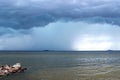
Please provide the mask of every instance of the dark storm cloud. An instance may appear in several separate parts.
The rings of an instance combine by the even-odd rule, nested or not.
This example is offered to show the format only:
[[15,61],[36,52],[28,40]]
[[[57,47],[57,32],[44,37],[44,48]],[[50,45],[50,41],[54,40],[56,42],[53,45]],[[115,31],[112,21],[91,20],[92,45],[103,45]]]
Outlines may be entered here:
[[120,4],[119,6],[120,1],[118,0],[66,0],[54,0],[56,1],[50,0],[0,0],[0,50],[109,50],[107,49],[119,50],[120,48],[120,40],[119,36],[120,30]]
[[108,23],[113,24],[120,25],[120,5],[117,3],[120,3],[120,1],[118,0],[99,0],[101,1],[93,0],[54,0],[56,1],[50,0],[10,0],[4,1],[6,0],[1,0],[0,3],[0,26],[3,27],[11,27],[15,29],[26,29],[37,26],[43,26],[47,25],[52,22],[55,22],[60,20],[67,21],[75,20],[80,21],[85,21],[97,23]]

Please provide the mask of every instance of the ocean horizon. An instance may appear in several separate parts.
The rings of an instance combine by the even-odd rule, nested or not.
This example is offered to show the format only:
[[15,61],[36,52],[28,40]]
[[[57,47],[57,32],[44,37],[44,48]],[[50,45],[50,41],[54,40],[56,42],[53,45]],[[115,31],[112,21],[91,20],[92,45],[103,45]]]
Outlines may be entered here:
[[69,52],[68,50],[67,52],[63,51],[55,51],[51,52],[53,51],[31,52],[27,52],[11,51],[9,52],[0,52],[0,64],[3,65],[7,64],[12,65],[18,62],[22,64],[22,66],[28,68],[28,70],[23,73],[19,73],[11,75],[2,78],[0,79],[7,80],[45,80],[119,80],[120,66],[120,51],[76,51]]

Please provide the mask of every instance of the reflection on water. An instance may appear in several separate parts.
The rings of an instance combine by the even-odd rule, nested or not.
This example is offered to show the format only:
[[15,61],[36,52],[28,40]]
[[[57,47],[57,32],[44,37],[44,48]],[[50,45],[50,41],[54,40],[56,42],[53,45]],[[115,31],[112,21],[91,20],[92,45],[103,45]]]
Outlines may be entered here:
[[28,67],[28,70],[24,73],[20,73],[8,76],[9,77],[4,77],[3,80],[119,80],[120,78],[119,73],[120,75],[120,53],[118,52],[107,53],[107,52],[69,52],[41,52],[35,53],[36,52],[31,53],[22,52],[17,54],[11,54],[7,53],[3,54],[0,54],[0,64],[11,64],[11,65],[17,62],[18,62],[22,63],[24,67]]

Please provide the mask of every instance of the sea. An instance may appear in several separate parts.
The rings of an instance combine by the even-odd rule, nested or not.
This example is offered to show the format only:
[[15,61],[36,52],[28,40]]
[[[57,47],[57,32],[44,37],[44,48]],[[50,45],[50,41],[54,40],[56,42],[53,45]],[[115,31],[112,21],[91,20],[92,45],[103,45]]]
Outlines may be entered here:
[[40,51],[33,52],[35,51],[28,52],[30,51],[10,51],[6,52],[2,51],[4,52],[0,52],[0,65],[6,65],[4,64],[12,65],[16,63],[21,63],[23,67],[27,68],[27,70],[25,72],[21,73],[12,74],[8,76],[6,76],[0,77],[0,80],[120,80],[120,51],[42,51],[38,52]]

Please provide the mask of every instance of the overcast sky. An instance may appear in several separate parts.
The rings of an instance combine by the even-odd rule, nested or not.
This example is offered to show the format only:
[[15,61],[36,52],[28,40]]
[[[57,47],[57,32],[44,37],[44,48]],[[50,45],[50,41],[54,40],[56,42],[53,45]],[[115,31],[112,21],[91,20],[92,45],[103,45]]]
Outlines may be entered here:
[[119,38],[120,30],[120,4],[120,0],[54,0],[56,1],[50,0],[0,0],[0,50],[72,50],[76,51],[83,50],[120,50],[120,36]]

